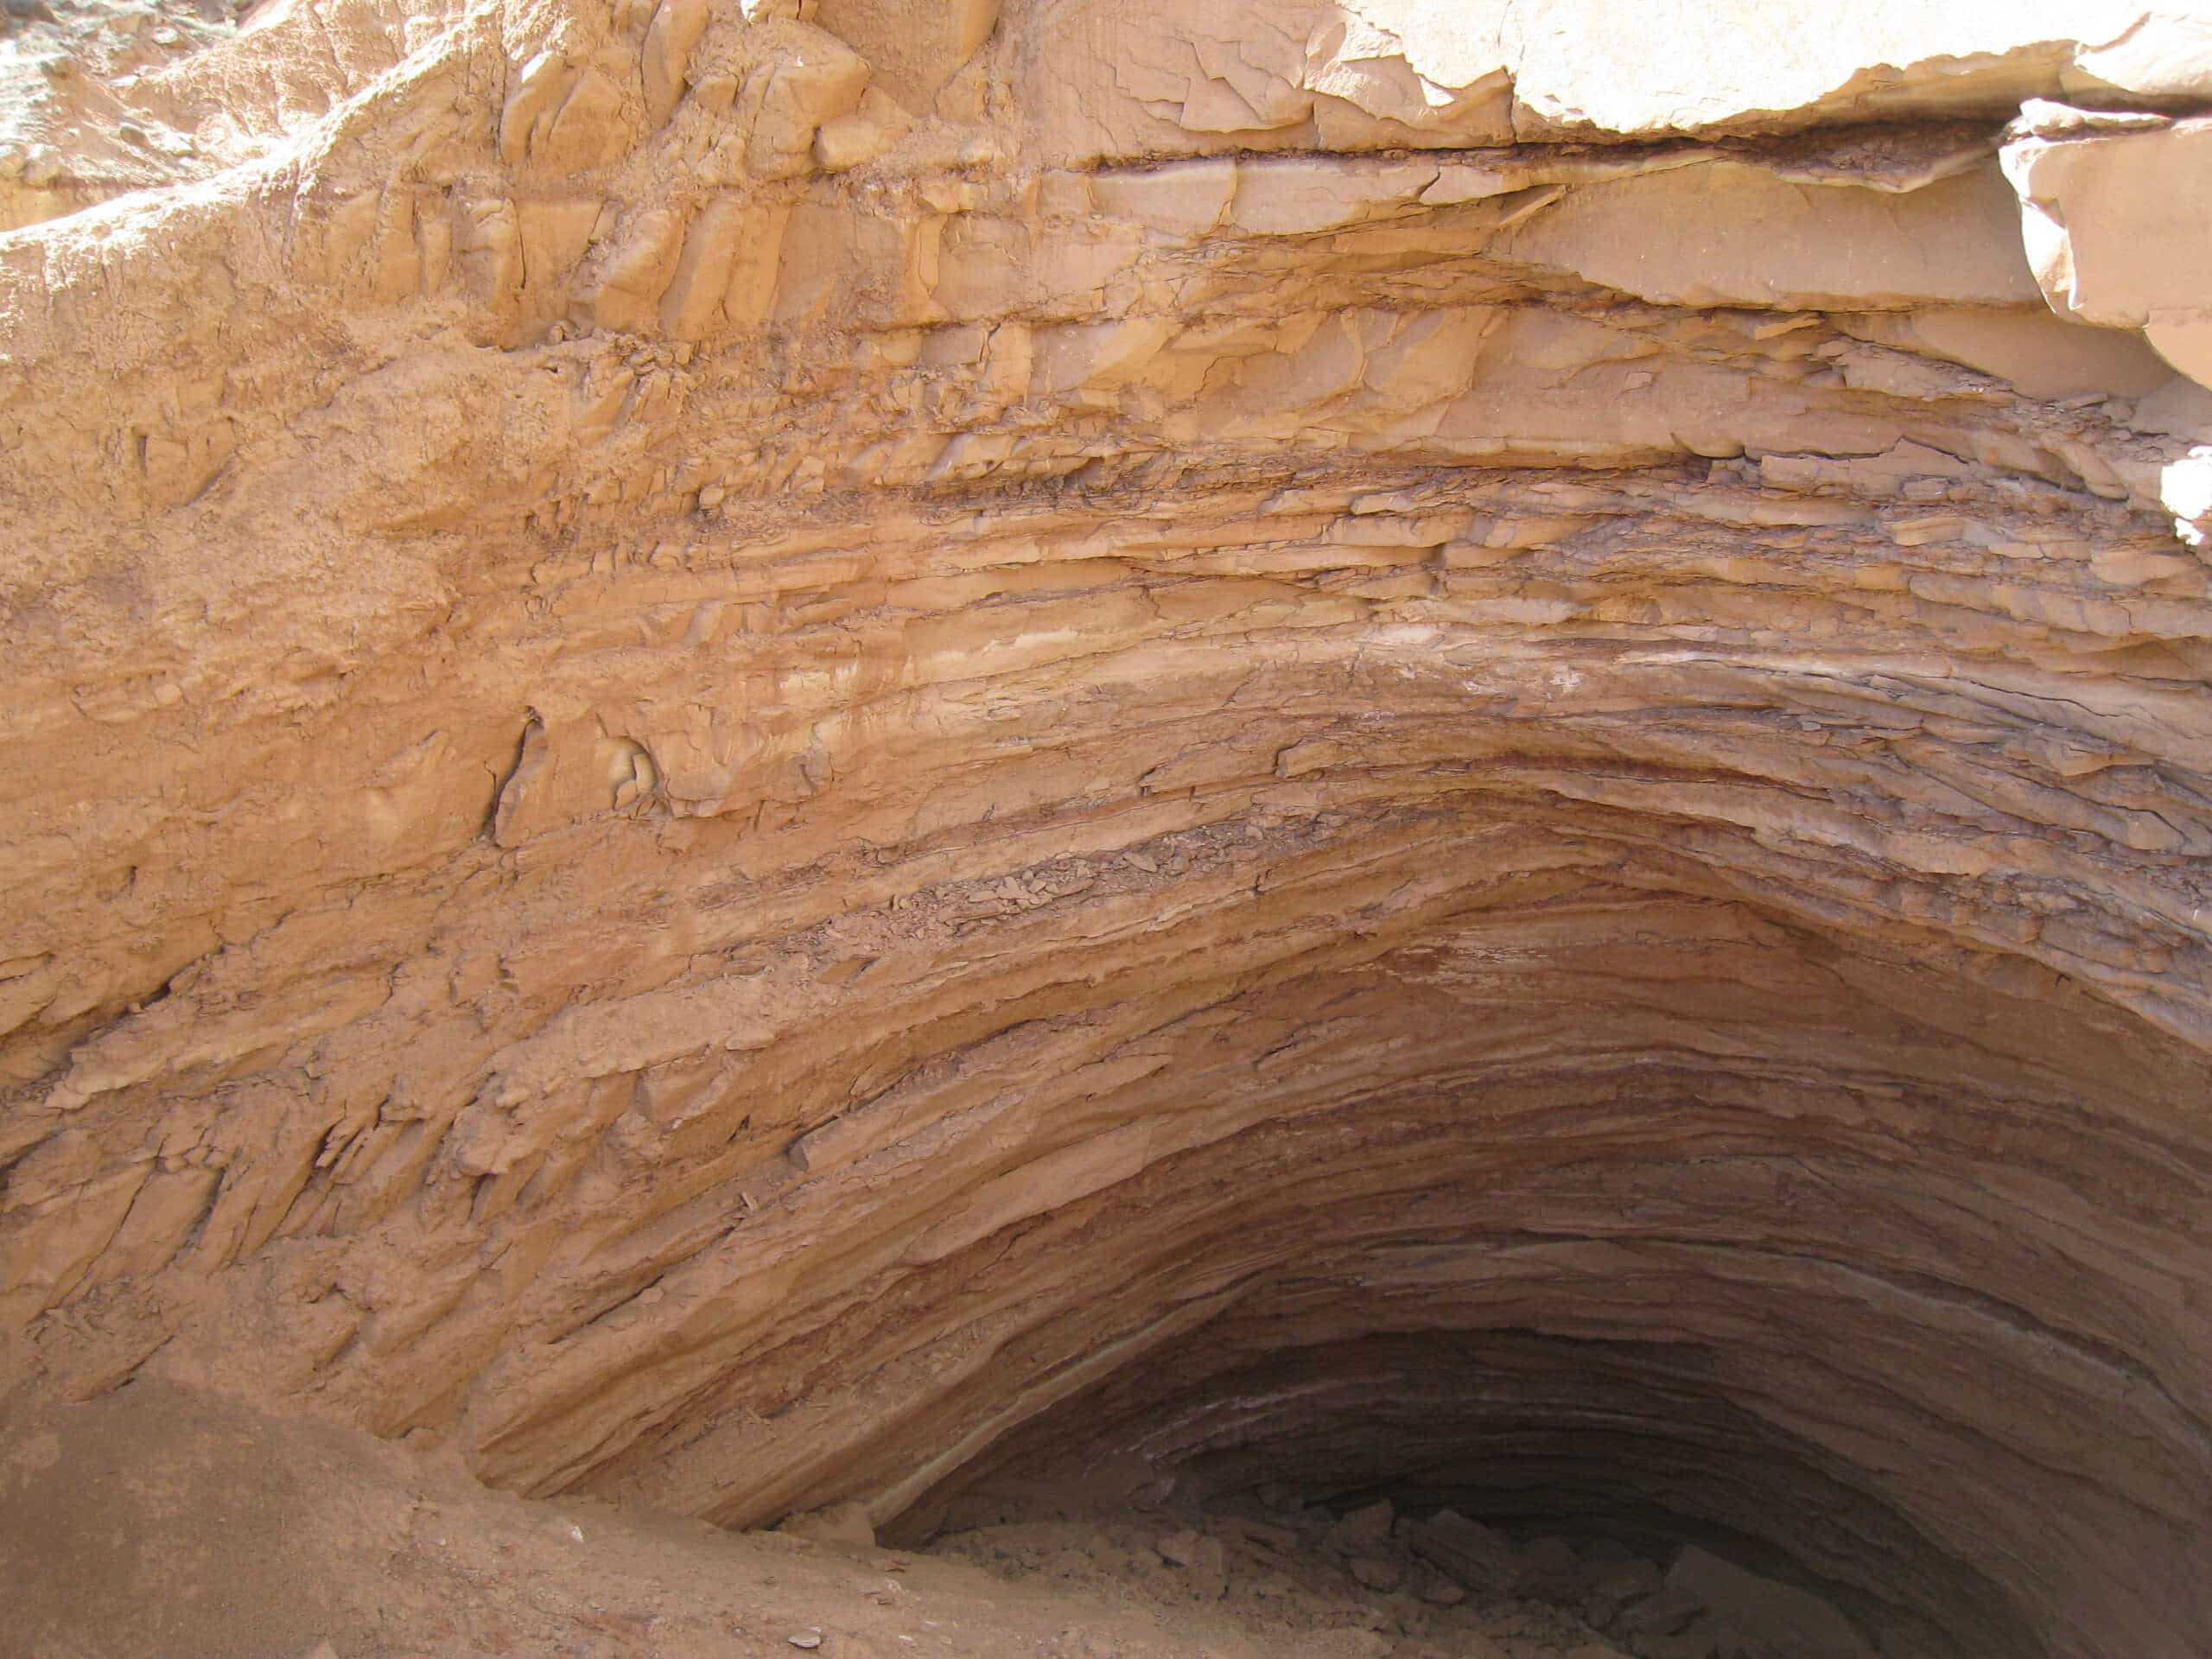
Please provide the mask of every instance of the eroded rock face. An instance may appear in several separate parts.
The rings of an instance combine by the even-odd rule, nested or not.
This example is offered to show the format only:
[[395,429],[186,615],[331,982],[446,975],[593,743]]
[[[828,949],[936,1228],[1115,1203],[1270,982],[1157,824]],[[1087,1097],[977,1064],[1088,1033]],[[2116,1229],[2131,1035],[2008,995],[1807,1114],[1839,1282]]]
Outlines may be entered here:
[[[31,1394],[94,1392],[147,1365],[449,1442],[503,1485],[631,1494],[734,1524],[853,1501],[908,1532],[992,1483],[1104,1465],[1128,1491],[1402,1491],[1504,1520],[1616,1518],[1819,1586],[1891,1654],[2185,1656],[2212,1615],[2212,1117],[2206,530],[2212,523],[2200,175],[2212,60],[2201,21],[2132,5],[1866,6],[1777,27],[1778,9],[1305,5],[586,3],[405,8],[334,0],[221,22],[160,85],[173,174],[22,172],[0,245],[7,556],[0,1367]],[[145,70],[81,46],[97,17],[54,0],[10,41],[78,66],[10,108],[91,157],[152,104]]]

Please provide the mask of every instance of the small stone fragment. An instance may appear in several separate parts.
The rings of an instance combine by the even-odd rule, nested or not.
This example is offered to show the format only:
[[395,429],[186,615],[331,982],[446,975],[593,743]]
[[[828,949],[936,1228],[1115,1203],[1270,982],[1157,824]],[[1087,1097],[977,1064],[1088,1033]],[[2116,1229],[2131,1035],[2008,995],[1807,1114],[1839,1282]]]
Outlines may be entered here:
[[1396,1589],[1404,1578],[1403,1569],[1396,1563],[1379,1557],[1353,1557],[1348,1563],[1348,1570],[1353,1578],[1366,1587],[1384,1592]]
[[1628,1604],[1611,1620],[1611,1629],[1624,1634],[1674,1635],[1682,1630],[1706,1606],[1701,1598],[1676,1586],[1667,1586]]
[[1389,1541],[1395,1512],[1387,1499],[1346,1514],[1332,1527],[1324,1542],[1324,1548],[1332,1553],[1348,1555]]
[[1569,1595],[1580,1574],[1580,1560],[1572,1546],[1556,1535],[1546,1535],[1532,1541],[1522,1553],[1520,1567],[1520,1587],[1523,1593],[1547,1599]]
[[779,1525],[778,1531],[817,1541],[862,1548],[873,1548],[877,1540],[868,1505],[856,1498],[790,1517]]
[[1446,1607],[1458,1605],[1466,1599],[1466,1592],[1462,1586],[1440,1573],[1428,1573],[1423,1574],[1417,1584],[1415,1592],[1422,1601],[1430,1605]]

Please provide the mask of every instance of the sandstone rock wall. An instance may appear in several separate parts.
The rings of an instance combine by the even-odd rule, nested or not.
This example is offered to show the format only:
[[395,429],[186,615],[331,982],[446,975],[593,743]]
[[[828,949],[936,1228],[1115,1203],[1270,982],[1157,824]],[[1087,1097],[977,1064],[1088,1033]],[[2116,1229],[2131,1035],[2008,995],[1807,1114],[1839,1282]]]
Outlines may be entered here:
[[149,1364],[454,1444],[502,1484],[633,1493],[731,1523],[854,1497],[886,1524],[1005,1468],[1101,1460],[1196,1491],[1293,1463],[1313,1484],[1560,1492],[1761,1536],[1903,1653],[2184,1656],[2212,1613],[2212,974],[2206,214],[2212,42],[2202,16],[2128,4],[1605,6],[721,0],[268,3],[177,35],[156,67],[88,6],[12,26],[0,309],[5,797],[0,797],[0,1371],[31,1394],[93,1392]]

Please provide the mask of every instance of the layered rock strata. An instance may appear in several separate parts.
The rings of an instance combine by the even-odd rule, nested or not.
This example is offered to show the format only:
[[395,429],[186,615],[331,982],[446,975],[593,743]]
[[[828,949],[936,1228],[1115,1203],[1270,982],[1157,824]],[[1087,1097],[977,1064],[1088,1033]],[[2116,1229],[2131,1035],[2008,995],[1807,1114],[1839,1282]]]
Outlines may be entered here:
[[12,22],[0,422],[6,435],[0,970],[0,1370],[29,1395],[86,1395],[151,1365],[457,1446],[483,1478],[525,1491],[624,1493],[735,1525],[849,1498],[918,1532],[972,1491],[1104,1462],[1129,1492],[1230,1493],[1288,1471],[1314,1496],[1405,1492],[1490,1518],[1694,1541],[1834,1598],[1888,1654],[2183,1656],[2212,1617],[2212,959],[2207,570],[2212,440],[2202,251],[2212,51],[2202,18],[2128,5],[1549,8],[856,1],[266,5],[182,31],[157,70],[114,45],[99,10]]

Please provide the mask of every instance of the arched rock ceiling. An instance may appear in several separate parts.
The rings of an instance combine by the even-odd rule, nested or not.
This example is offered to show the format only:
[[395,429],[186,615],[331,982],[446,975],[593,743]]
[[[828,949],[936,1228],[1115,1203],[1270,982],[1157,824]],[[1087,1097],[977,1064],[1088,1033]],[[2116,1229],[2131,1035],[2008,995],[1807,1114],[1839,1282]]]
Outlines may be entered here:
[[1682,8],[1246,6],[570,3],[416,9],[266,6],[152,82],[50,75],[37,120],[162,118],[200,146],[167,181],[24,163],[0,243],[6,555],[0,1370],[32,1392],[92,1392],[150,1364],[452,1443],[497,1484],[628,1493],[736,1524],[849,1496],[913,1531],[990,1484],[1103,1469],[1122,1490],[1397,1491],[1527,1521],[1725,1539],[1826,1585],[1892,1653],[2183,1656],[2212,1614],[2212,1266],[2205,453],[2199,186],[2211,153],[2202,26],[2129,6],[1866,7],[1791,23]]

